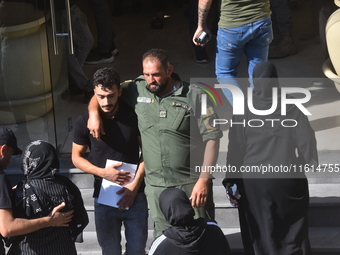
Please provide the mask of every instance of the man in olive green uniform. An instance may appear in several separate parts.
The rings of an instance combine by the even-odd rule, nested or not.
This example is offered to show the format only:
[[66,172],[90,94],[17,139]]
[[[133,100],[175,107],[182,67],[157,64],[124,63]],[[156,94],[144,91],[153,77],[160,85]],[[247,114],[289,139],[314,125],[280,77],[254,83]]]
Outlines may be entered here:
[[[208,101],[207,114],[201,115],[201,100],[202,90],[195,86],[181,81],[177,75],[173,74],[173,66],[169,64],[166,52],[158,49],[153,49],[145,53],[143,57],[143,74],[134,81],[123,85],[123,96],[130,105],[134,107],[138,118],[138,123],[142,139],[142,151],[145,165],[146,181],[146,190],[151,216],[154,222],[155,231],[153,236],[157,237],[163,233],[161,232],[170,226],[159,208],[158,199],[161,192],[168,187],[176,187],[185,191],[196,211],[196,217],[214,218],[214,206],[212,196],[212,183],[208,173],[194,173],[194,166],[215,166],[218,154],[219,140],[222,135],[220,128],[211,126],[212,119],[218,118],[213,108]],[[93,135],[99,138],[98,130],[96,124],[91,126],[89,121],[89,128]],[[94,116],[91,108],[95,102],[91,100],[90,109],[90,116]],[[96,112],[97,106],[94,104]]]

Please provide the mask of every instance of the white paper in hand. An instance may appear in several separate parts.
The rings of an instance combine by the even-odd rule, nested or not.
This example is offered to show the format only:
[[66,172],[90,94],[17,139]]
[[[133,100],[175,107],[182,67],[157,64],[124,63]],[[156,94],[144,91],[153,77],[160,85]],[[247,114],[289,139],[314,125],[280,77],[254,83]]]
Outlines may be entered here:
[[[138,166],[134,164],[124,163],[120,166],[115,169],[122,171],[130,172],[131,178],[129,182],[124,184],[123,186],[105,179],[103,178],[101,187],[100,192],[98,198],[98,203],[118,208],[117,203],[123,195],[117,195],[116,192],[129,183],[133,181],[137,167]],[[119,163],[119,161],[111,160],[108,159],[106,163],[106,167],[115,164]]]

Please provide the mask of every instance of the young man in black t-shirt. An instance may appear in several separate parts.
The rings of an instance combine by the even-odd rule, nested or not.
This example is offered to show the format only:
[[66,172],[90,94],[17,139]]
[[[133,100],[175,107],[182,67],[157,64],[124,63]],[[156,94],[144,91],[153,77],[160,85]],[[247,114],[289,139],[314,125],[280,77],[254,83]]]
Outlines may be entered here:
[[[21,154],[21,150],[17,147],[16,143],[16,139],[12,131],[3,126],[0,129],[0,187],[0,215],[3,214],[2,210],[12,210],[11,193],[11,184],[3,170],[6,169],[9,164],[11,160],[11,156],[14,154]],[[0,242],[0,255],[5,254],[4,246]],[[1,229],[1,234],[7,233],[2,231],[2,228],[0,225]],[[2,239],[2,234],[0,238]]]
[[[144,255],[147,236],[147,224],[148,212],[146,198],[144,192],[144,163],[139,156],[140,136],[137,123],[137,117],[133,109],[128,106],[120,97],[122,92],[119,75],[112,68],[104,68],[98,70],[94,75],[94,94],[100,106],[103,125],[105,133],[99,141],[93,137],[87,127],[87,123],[89,116],[87,112],[78,117],[74,126],[74,135],[72,153],[72,158],[74,165],[85,172],[90,173],[94,175],[94,188],[95,222],[98,241],[103,251],[103,254],[121,254],[121,226],[124,222],[127,243],[126,246],[126,255]],[[110,206],[98,203],[98,197],[100,193],[103,178],[121,185],[127,184],[119,190],[116,194],[123,194],[122,198],[117,202],[117,207]],[[129,172],[116,170],[122,163],[113,164],[106,166],[107,159],[138,165],[137,171],[133,180],[129,183],[131,177]],[[90,149],[89,157],[85,158],[85,154],[88,148]]]
[[[33,232],[46,227],[55,226],[67,226],[67,223],[71,220],[73,211],[65,213],[59,213],[58,211],[64,207],[64,203],[54,208],[52,212],[49,216],[37,219],[31,219],[31,220],[19,218],[14,218],[12,210],[11,193],[11,185],[4,171],[8,166],[10,164],[12,155],[21,154],[22,152],[17,145],[17,140],[13,132],[5,126],[0,126],[0,232],[1,242],[3,236],[6,237],[21,235]],[[0,255],[5,254],[4,244],[0,243]]]

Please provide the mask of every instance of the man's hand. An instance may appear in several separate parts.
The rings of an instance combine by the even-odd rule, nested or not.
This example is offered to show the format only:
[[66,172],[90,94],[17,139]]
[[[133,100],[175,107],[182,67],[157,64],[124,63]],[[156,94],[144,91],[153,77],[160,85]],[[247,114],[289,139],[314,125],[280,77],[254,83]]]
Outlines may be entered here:
[[192,206],[194,208],[198,209],[202,207],[206,204],[207,199],[209,190],[209,185],[210,179],[208,178],[199,178],[194,187],[192,191],[192,193],[189,199],[191,200]]
[[49,225],[55,227],[66,227],[69,225],[66,223],[70,222],[73,216],[73,214],[74,210],[64,213],[58,212],[66,205],[65,202],[64,202],[59,205],[55,207],[49,215],[50,219],[49,221]]
[[241,196],[237,187],[237,184],[230,185],[227,184],[226,188],[227,198],[230,202],[231,205],[235,207],[238,207],[239,203],[239,198],[240,200]]
[[89,114],[89,118],[87,123],[87,127],[90,131],[90,134],[99,141],[100,141],[100,135],[102,134],[104,135],[105,133],[102,122],[102,120],[99,115],[98,112],[92,112]]
[[239,205],[239,201],[234,197],[236,196],[240,195],[239,194],[238,190],[237,190],[234,195],[235,196],[230,196],[228,193],[228,191],[226,191],[227,198],[230,202],[230,204],[234,207],[238,207]]
[[122,162],[114,164],[113,164],[105,168],[104,167],[103,175],[102,177],[108,180],[116,183],[120,185],[124,185],[126,183],[130,181],[131,177],[130,172],[122,171],[115,169],[123,164],[122,163]]
[[195,41],[195,39],[199,37],[204,30],[208,35],[210,40],[212,35],[210,31],[207,27],[207,19],[209,11],[211,6],[212,0],[199,0],[198,3],[198,17],[197,28],[192,40],[194,44],[200,46],[204,46],[204,44],[200,44]]
[[[197,27],[197,29],[193,37],[193,39],[192,39],[194,44],[198,46],[204,47],[209,40],[210,40],[212,35],[209,29],[201,27]],[[208,40],[205,44],[200,43],[196,42],[196,39],[200,37],[200,35],[204,32],[206,32],[209,39]]]
[[132,205],[137,194],[138,189],[134,188],[131,187],[131,183],[129,184],[128,184],[124,187],[118,191],[116,193],[119,195],[123,194],[122,198],[117,202],[118,208],[121,209],[125,209],[131,206]]

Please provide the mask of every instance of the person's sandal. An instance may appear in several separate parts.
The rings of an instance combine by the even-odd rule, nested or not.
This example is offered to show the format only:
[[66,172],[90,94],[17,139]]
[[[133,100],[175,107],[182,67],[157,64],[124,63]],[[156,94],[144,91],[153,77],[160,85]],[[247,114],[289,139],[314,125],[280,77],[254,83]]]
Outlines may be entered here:
[[151,28],[154,29],[162,29],[164,25],[164,19],[162,18],[154,17],[151,22]]

